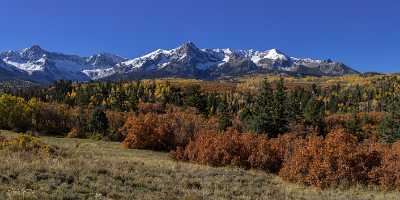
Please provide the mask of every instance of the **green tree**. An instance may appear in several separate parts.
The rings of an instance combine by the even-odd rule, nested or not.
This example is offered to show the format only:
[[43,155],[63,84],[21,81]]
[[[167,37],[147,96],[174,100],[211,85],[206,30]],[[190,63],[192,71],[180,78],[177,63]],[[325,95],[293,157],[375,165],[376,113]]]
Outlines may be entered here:
[[288,120],[287,103],[286,94],[284,86],[284,82],[282,78],[277,82],[275,93],[274,91],[272,106],[272,113],[271,111],[272,119],[272,125],[270,130],[268,130],[269,134],[267,134],[271,137],[275,137],[278,135],[288,131]]
[[247,113],[243,115],[248,124],[248,127],[252,132],[266,134],[270,133],[269,130],[271,130],[273,126],[272,110],[274,97],[273,95],[273,91],[270,84],[267,79],[262,82],[262,84],[259,93],[259,95],[257,96],[255,104],[251,114]]
[[393,143],[395,138],[392,137],[396,126],[392,117],[392,116],[388,115],[390,116],[385,116],[383,120],[379,123],[378,129],[379,133],[379,139],[382,141],[380,142],[388,143]]
[[388,115],[382,120],[378,127],[380,139],[383,142],[389,143],[393,143],[400,139],[400,96],[396,95],[393,96],[393,97],[389,99],[389,103],[388,107],[390,111]]
[[197,108],[200,112],[206,115],[207,115],[207,98],[201,93],[201,89],[200,85],[193,85],[186,88],[185,93],[184,103],[188,106]]
[[358,138],[359,141],[363,141],[361,140],[365,139],[365,135],[363,134],[362,127],[362,120],[358,117],[357,112],[353,112],[352,114],[352,118],[349,120],[344,122],[344,127],[346,131],[347,132],[354,135]]
[[311,98],[308,102],[305,108],[304,115],[305,124],[313,127],[318,129],[319,135],[325,135],[325,118],[324,105],[322,101],[318,100],[315,98]]
[[287,106],[288,116],[290,119],[297,120],[299,117],[300,116],[302,117],[301,98],[302,89],[296,88],[296,89],[290,92],[289,92],[287,100]]
[[108,120],[103,108],[99,107],[96,107],[92,112],[89,122],[89,127],[90,131],[94,134],[100,134],[101,136],[105,136],[109,127],[109,125]]
[[232,125],[232,121],[229,115],[228,115],[224,113],[225,114],[220,115],[219,118],[218,122],[220,123],[218,125],[219,131],[226,131],[228,127],[231,127]]

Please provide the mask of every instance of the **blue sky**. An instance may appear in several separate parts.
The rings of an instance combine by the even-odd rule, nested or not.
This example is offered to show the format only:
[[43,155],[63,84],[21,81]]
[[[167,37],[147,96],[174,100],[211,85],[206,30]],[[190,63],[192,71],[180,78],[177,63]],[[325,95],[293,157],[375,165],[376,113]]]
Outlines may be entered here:
[[374,71],[389,72],[400,71],[400,0],[333,0],[329,1],[319,0],[224,0],[145,0],[2,0],[0,15],[0,50],[19,49],[36,43],[49,50],[76,54],[89,55],[98,52],[109,52],[132,58],[159,48],[167,49],[176,47],[185,41],[192,41],[202,48],[227,48],[246,49],[250,48],[261,50],[277,48],[292,56],[339,60],[360,71]]

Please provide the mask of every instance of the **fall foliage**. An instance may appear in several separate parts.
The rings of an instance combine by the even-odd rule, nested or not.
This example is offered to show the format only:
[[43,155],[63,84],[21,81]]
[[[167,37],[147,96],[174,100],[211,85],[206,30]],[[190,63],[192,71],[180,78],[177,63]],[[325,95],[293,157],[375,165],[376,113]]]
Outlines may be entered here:
[[[341,185],[378,185],[386,189],[400,189],[400,78],[396,76],[373,76],[369,77],[349,76],[332,78],[326,77],[285,78],[279,77],[257,78],[229,81],[163,80],[75,83],[67,81],[60,81],[48,86],[12,88],[1,88],[0,101],[0,128],[30,133],[36,135],[62,136],[117,141],[127,148],[143,149],[170,152],[173,159],[215,166],[234,166],[259,169],[278,174],[285,180],[324,188]],[[27,141],[36,142],[29,138],[21,138],[15,143]],[[0,143],[4,144],[5,138],[0,138]]]

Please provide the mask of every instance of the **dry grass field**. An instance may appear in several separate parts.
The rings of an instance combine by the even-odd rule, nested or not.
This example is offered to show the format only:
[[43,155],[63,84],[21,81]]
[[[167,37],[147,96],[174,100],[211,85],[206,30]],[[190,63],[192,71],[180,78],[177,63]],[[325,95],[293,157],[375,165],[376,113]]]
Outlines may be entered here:
[[[38,199],[42,200],[51,199],[138,199],[142,200],[149,199],[184,199],[188,200],[207,199],[242,199],[251,200],[255,199],[276,200],[318,200],[322,199],[327,200],[339,199],[346,200],[369,200],[378,199],[387,200],[400,198],[400,193],[379,191],[372,188],[355,187],[351,188],[342,188],[323,190],[283,182],[279,177],[259,171],[234,168],[215,168],[187,163],[176,162],[170,158],[168,153],[123,149],[119,143],[77,139],[46,137],[39,138],[48,144],[59,146],[62,150],[62,155],[46,157],[26,152],[18,152],[6,150],[0,150],[0,199],[12,199],[25,200]],[[1,134],[7,138],[12,138],[18,136],[14,132],[2,131]]]

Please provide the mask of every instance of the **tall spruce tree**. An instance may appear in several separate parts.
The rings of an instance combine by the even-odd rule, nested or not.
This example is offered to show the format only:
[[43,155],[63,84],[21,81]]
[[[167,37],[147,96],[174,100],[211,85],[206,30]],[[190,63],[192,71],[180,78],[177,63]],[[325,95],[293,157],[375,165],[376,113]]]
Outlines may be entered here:
[[324,106],[323,102],[313,97],[308,102],[305,108],[304,115],[305,124],[309,126],[312,126],[318,130],[320,136],[321,135],[325,135],[325,117]]
[[400,138],[400,97],[398,94],[394,94],[388,101],[390,102],[388,106],[388,107],[390,111],[388,115],[381,121],[378,127],[379,132],[381,141],[387,143],[393,143],[399,140]]
[[253,111],[251,118],[248,122],[249,128],[252,131],[256,133],[268,134],[269,130],[271,130],[273,125],[272,112],[273,102],[272,104],[273,96],[273,91],[270,84],[268,80],[264,80],[261,86],[259,95],[257,96]]
[[89,123],[89,128],[92,133],[95,133],[100,134],[103,136],[105,136],[109,127],[109,123],[105,111],[104,113],[104,109],[100,107],[96,107],[93,111],[90,118]]
[[269,137],[276,137],[276,136],[285,132],[288,131],[288,119],[287,104],[286,91],[285,93],[284,82],[282,78],[277,82],[276,86],[276,90],[275,90],[273,95],[272,110],[271,115],[272,113],[272,126],[270,130],[268,130],[269,134],[268,133]]

